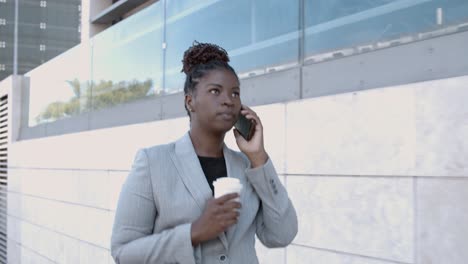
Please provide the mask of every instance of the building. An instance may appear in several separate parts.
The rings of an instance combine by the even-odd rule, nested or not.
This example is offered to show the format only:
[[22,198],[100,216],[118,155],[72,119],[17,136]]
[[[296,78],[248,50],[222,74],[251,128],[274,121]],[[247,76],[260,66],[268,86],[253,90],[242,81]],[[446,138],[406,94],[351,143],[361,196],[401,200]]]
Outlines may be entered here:
[[[0,3],[0,80],[4,79],[10,75],[16,73],[22,75],[80,43],[81,5],[81,0],[42,0],[38,1],[22,0],[2,0]],[[17,56],[15,59],[15,25],[17,25],[17,50],[16,48]],[[17,2],[17,21],[15,15],[16,7]]]
[[[468,2],[463,0],[433,1],[422,0],[366,1],[295,0],[291,1],[251,0],[230,1],[224,0],[197,1],[181,0],[140,1],[122,0],[116,2],[95,0],[82,2],[82,20],[93,22],[82,26],[82,33],[89,37],[76,47],[23,75],[9,77],[0,83],[0,124],[0,136],[0,144],[9,144],[0,150],[0,165],[8,164],[7,170],[3,169],[2,202],[7,195],[7,209],[2,209],[9,225],[3,226],[9,263],[113,263],[109,253],[111,229],[120,188],[128,173],[137,149],[178,139],[189,127],[183,104],[181,64],[182,53],[194,40],[216,43],[226,48],[240,77],[243,103],[254,107],[264,123],[266,147],[298,211],[299,233],[291,245],[280,249],[268,249],[256,243],[260,263],[444,263],[459,264],[468,262],[467,244],[468,230],[463,224],[468,221],[466,200],[468,193],[468,109],[466,105],[468,77]],[[227,144],[235,149],[233,137],[226,137]]]

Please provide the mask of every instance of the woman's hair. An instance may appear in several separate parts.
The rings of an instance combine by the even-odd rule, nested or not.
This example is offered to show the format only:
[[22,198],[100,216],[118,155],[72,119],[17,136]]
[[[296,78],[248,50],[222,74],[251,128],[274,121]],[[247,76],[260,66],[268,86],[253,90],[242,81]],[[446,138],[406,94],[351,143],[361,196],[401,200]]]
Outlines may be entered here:
[[[184,87],[184,94],[194,94],[196,87],[200,78],[201,78],[211,70],[217,70],[221,69],[230,71],[237,77],[235,70],[227,63],[230,61],[226,50],[217,45],[209,43],[200,43],[195,40],[191,47],[184,52],[183,61],[182,59],[183,67],[181,72],[185,72],[186,76]],[[185,109],[190,117],[190,114],[184,102]]]

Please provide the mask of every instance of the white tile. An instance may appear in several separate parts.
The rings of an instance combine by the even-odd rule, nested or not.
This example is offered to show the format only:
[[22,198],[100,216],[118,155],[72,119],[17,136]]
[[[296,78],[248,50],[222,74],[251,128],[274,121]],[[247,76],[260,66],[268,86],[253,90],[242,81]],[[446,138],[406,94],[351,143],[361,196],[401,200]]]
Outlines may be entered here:
[[28,197],[26,202],[27,210],[33,211],[28,216],[27,221],[35,224],[33,225],[22,221],[21,230],[21,241],[33,247],[37,237],[41,237],[41,233],[35,225],[43,227],[71,237],[72,238],[78,239],[106,248],[110,248],[110,241],[113,219],[113,214],[111,211],[76,205]]
[[84,242],[79,243],[79,263],[82,264],[87,264],[91,263],[96,264],[109,264],[109,256],[110,254],[108,250],[97,247]]
[[36,263],[39,261],[37,255],[30,251],[26,249],[23,249],[21,252],[21,261],[19,261],[23,264],[31,264]]
[[39,243],[39,230],[36,226],[24,221],[20,222],[22,232],[21,233],[21,244],[22,246],[30,249],[34,249],[35,248],[37,243]]
[[21,171],[21,175],[18,180],[19,181],[20,189],[18,192],[25,193],[27,193],[27,188],[31,186],[28,186],[29,183],[28,182],[29,175],[31,174],[31,170],[26,169],[22,169]]
[[24,194],[38,196],[43,197],[44,195],[48,195],[48,191],[49,191],[51,182],[48,177],[48,171],[40,169],[28,169],[27,174],[23,175],[21,185],[22,183],[22,191]]
[[119,172],[115,171],[110,171],[109,174],[110,182],[109,186],[110,190],[109,191],[109,200],[110,202],[109,209],[115,211],[117,206],[118,201],[122,186],[126,179],[129,173],[128,171]]
[[21,216],[22,196],[20,194],[16,193],[9,192],[7,195],[7,205],[8,214],[13,216],[20,217],[22,217]]
[[413,90],[402,87],[396,88],[372,90],[310,99],[288,103],[286,107],[287,116],[286,123],[286,164],[288,173],[303,174],[364,175],[407,175],[414,166],[414,147],[415,143],[414,114],[414,101]]
[[51,260],[56,261],[56,257],[59,251],[60,245],[59,236],[56,232],[46,229],[40,227],[36,227],[37,231],[37,238],[35,239],[35,243],[33,248],[36,252],[45,257]]
[[80,232],[79,237],[80,239],[99,246],[105,248],[110,249],[110,243],[113,219],[111,214],[109,211],[96,209],[92,208],[81,207],[78,208],[79,214],[79,226]]
[[453,179],[449,180],[439,179],[422,178],[417,180],[417,241],[417,263],[440,263],[461,264],[468,263],[468,227],[468,202],[468,179],[464,180],[457,180]]
[[19,243],[11,239],[8,239],[7,249],[7,253],[8,263],[11,264],[21,264],[21,247]]
[[178,139],[184,135],[190,128],[190,122],[188,117],[181,117],[183,118],[178,118],[160,121],[160,126],[153,131],[162,136],[151,134],[151,138],[155,139],[157,136],[157,140],[152,143],[155,144],[164,144]]
[[[68,134],[63,135],[16,142],[9,150],[9,154],[12,166],[35,168],[85,169],[106,170],[126,170],[130,168],[135,154],[139,148],[160,144],[167,143],[180,137],[189,129],[188,117],[174,119],[144,123]],[[47,148],[46,152],[42,151]]]
[[25,194],[22,199],[22,218],[29,222],[37,224],[37,225],[46,227],[55,231],[57,222],[57,217],[62,213],[56,209],[61,202],[54,201],[41,198],[32,197]]
[[413,228],[414,224],[413,205],[413,180],[409,178],[357,177],[335,177],[289,176],[287,180],[287,189],[298,215],[299,230],[294,243],[309,246],[398,261],[409,262],[413,261]]
[[255,243],[256,253],[260,264],[285,264],[285,248],[268,248],[263,245],[260,240],[256,239],[256,245]]
[[7,233],[8,239],[17,242],[21,242],[21,229],[20,220],[15,217],[9,216],[7,216]]
[[29,169],[27,176],[24,177],[22,189],[24,193],[49,199],[73,202],[78,202],[78,183],[75,176],[73,175],[73,171],[69,170],[45,169]]
[[22,175],[25,171],[24,169],[16,168],[9,168],[8,171],[8,190],[11,191],[17,192],[21,192],[21,179]]
[[466,104],[468,96],[468,77],[460,77],[423,83],[415,88],[416,108],[416,114],[415,119],[417,132],[416,165],[414,175],[441,176],[468,176],[468,105]]
[[43,256],[36,252],[31,249],[25,248],[23,247],[21,251],[21,264],[51,264],[55,263],[51,260]]
[[95,207],[109,209],[109,190],[110,192],[109,184],[110,184],[108,171],[80,170],[75,170],[74,173],[78,180],[78,184],[77,188],[78,190],[79,204]]
[[38,170],[28,169],[25,174],[22,175],[21,180],[22,193],[33,195],[41,196],[41,193],[44,193],[40,187],[44,188],[47,184],[50,184],[50,182],[46,182],[44,181],[44,177],[42,177],[43,172],[42,170]]
[[323,250],[319,250],[315,249],[292,245],[287,248],[287,264],[303,263],[336,264],[392,264],[396,262],[391,262],[358,256],[352,255],[345,253],[332,252]]
[[21,198],[20,214],[17,216],[21,219],[23,219],[27,221],[32,221],[32,219],[34,219],[33,213],[34,211],[33,210],[34,204],[32,204],[31,199],[31,197],[25,195],[21,197]]
[[69,170],[47,170],[48,175],[47,180],[45,186],[48,186],[48,188],[43,188],[48,192],[42,195],[45,197],[49,197],[56,200],[72,202],[74,203],[78,202],[78,196],[79,192],[78,185],[78,180],[73,171]]
[[81,218],[82,218],[80,206],[62,202],[54,201],[32,197],[24,196],[22,206],[22,218],[31,223],[62,233],[67,234],[73,237],[79,238],[80,234]]
[[58,203],[55,209],[61,212],[58,216],[56,222],[56,230],[73,238],[78,239],[80,238],[81,227],[84,216],[81,212],[82,206],[66,204],[62,203]]
[[63,236],[60,236],[60,245],[59,250],[57,253],[56,259],[57,263],[70,264],[78,264],[80,259],[80,254],[79,256],[80,250],[80,246],[79,248],[80,243],[78,240],[70,238],[70,237],[61,235]]

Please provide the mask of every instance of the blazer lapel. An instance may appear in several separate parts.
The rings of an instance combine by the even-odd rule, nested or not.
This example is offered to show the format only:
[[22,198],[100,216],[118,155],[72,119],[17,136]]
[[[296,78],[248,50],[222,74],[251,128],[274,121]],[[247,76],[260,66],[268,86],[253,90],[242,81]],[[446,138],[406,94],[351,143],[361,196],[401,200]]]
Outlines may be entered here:
[[[207,181],[193,146],[192,142],[188,133],[186,133],[182,138],[175,142],[175,153],[171,153],[171,157],[185,186],[193,197],[202,212],[203,212],[207,200],[213,197],[212,192]],[[228,242],[224,232],[218,236],[225,248],[228,249]]]
[[[233,151],[229,149],[225,144],[223,150],[226,164],[227,174],[228,177],[237,178],[241,181],[242,184],[245,184],[240,176],[244,173],[244,169],[241,165],[243,164],[237,164],[239,163],[234,155]],[[239,222],[227,229],[227,239],[229,243],[231,243],[237,227],[240,223],[242,217],[239,217]],[[245,203],[246,205],[245,196],[241,195],[240,198],[240,203],[244,205]],[[243,188],[245,187],[244,185]]]

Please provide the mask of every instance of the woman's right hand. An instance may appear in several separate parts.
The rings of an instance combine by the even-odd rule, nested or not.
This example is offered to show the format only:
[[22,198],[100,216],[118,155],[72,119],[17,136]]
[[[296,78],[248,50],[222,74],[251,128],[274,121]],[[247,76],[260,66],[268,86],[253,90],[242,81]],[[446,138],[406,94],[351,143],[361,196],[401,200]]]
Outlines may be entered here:
[[207,201],[206,206],[201,216],[196,221],[192,223],[191,231],[192,245],[195,246],[203,242],[214,238],[231,226],[237,223],[239,213],[237,209],[241,207],[240,203],[233,200],[239,196],[236,192],[235,193],[227,194],[216,199],[212,198]]

